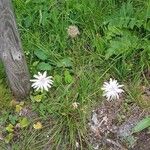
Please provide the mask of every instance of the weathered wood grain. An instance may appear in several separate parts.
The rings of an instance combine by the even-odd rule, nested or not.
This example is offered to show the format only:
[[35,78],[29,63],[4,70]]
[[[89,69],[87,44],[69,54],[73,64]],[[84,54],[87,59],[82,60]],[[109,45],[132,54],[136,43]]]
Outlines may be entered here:
[[8,79],[10,86],[11,89],[13,93],[17,100],[20,100],[24,98],[28,95],[30,89],[29,74],[25,59],[24,53],[23,53],[20,39],[16,24],[15,18],[13,12],[11,1],[12,0],[0,0],[0,57],[4,65]]

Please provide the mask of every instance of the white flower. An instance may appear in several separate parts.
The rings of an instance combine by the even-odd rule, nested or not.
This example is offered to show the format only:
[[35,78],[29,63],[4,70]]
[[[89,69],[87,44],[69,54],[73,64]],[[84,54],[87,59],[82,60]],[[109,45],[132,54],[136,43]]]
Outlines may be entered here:
[[70,25],[67,30],[68,35],[72,38],[74,38],[78,35],[80,34],[78,27],[74,25]]
[[123,92],[125,91],[122,89],[121,88],[125,85],[119,85],[117,81],[118,80],[114,80],[110,78],[110,81],[108,82],[104,82],[103,87],[101,88],[104,92],[103,91],[103,96],[105,96],[109,102],[109,100],[111,100],[115,99],[119,99],[119,95]]
[[43,91],[44,90],[48,91],[48,88],[51,88],[51,86],[53,83],[52,76],[48,76],[47,78],[47,73],[46,70],[43,74],[39,72],[38,71],[38,75],[35,75],[32,77],[36,78],[29,81],[33,82],[31,86],[34,88],[34,89]]

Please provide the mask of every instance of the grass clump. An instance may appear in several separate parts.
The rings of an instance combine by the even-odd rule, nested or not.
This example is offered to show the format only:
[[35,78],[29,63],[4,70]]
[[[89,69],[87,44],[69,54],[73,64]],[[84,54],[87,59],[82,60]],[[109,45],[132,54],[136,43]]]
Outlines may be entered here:
[[12,96],[11,98],[11,94],[9,90],[8,91],[8,87],[4,86],[1,82],[0,87],[0,107],[1,111],[2,109],[6,110],[4,109],[9,109],[10,105],[9,106]]
[[[76,143],[79,143],[81,149],[91,149],[87,139],[87,119],[90,118],[90,112],[94,106],[101,103],[103,101],[101,87],[103,82],[110,78],[116,78],[125,84],[125,88],[127,97],[131,103],[141,104],[139,100],[143,92],[136,92],[141,86],[149,87],[149,79],[148,75],[150,67],[149,35],[150,27],[149,14],[150,5],[148,0],[93,0],[80,0],[82,1],[74,0],[59,1],[55,0],[13,0],[14,7],[21,38],[31,75],[36,74],[39,72],[47,71],[49,75],[53,76],[54,83],[49,92],[45,93],[31,92],[30,99],[26,104],[37,115],[27,118],[30,120],[30,124],[19,132],[22,136],[21,140],[14,140],[14,138],[10,139],[11,146],[15,149],[19,150],[20,148],[37,150],[44,149],[63,149],[72,150],[76,149]],[[8,107],[10,97],[5,87],[0,83],[0,107],[4,108]],[[33,126],[37,121],[41,121],[42,129],[36,131]],[[78,104],[77,108],[72,107],[74,102]],[[14,115],[18,112],[9,111]]]

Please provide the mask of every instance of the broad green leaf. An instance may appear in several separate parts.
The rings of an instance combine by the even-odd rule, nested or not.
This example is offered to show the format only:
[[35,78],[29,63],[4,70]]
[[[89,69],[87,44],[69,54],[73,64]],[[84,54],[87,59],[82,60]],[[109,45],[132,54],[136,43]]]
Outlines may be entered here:
[[42,62],[40,63],[39,63],[37,67],[38,67],[39,70],[52,70],[52,68],[50,64],[48,63]]
[[29,122],[27,118],[25,117],[21,120],[20,120],[19,124],[20,122],[20,127],[23,128],[28,126],[29,124]]
[[25,3],[26,4],[30,2],[32,0],[26,0]]
[[150,117],[147,117],[143,119],[139,122],[137,124],[133,129],[133,133],[139,132],[149,127],[150,125]]
[[48,58],[46,54],[41,50],[35,50],[34,53],[40,60],[47,60]]
[[34,61],[36,62],[33,62],[32,66],[35,67],[38,65],[39,61]]
[[61,60],[57,63],[57,67],[64,67],[62,66],[67,67],[72,67],[72,63],[70,58],[65,58]]
[[12,125],[15,125],[18,119],[19,118],[15,115],[9,115],[9,120]]

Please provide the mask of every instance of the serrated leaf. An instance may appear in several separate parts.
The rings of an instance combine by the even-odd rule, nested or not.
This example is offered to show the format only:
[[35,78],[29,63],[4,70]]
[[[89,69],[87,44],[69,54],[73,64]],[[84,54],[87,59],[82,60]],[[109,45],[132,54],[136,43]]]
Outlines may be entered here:
[[71,76],[70,72],[66,70],[64,73],[65,79],[66,84],[67,83],[71,83],[73,81],[73,77]]
[[16,107],[15,111],[18,113],[22,110],[22,106],[18,105],[16,105]]
[[27,118],[25,117],[21,120],[20,120],[19,124],[20,122],[20,127],[23,128],[28,126],[29,124],[29,122]]
[[9,124],[6,128],[7,131],[9,132],[13,132],[14,130],[14,126],[11,124]]
[[5,138],[4,141],[5,139],[5,143],[9,143],[13,138],[14,134],[13,133],[9,133]]
[[48,63],[42,62],[37,65],[39,66],[37,66],[39,70],[45,70],[43,71],[52,70],[52,68],[50,64]]
[[38,102],[42,102],[41,101],[43,97],[42,93],[41,95],[39,95],[33,96],[34,101]]
[[35,50],[34,53],[40,60],[47,60],[48,58],[46,54],[41,50]]
[[61,82],[62,84],[62,76],[58,75],[55,75],[54,78],[55,83],[59,85]]
[[143,119],[139,122],[137,124],[133,129],[133,133],[139,132],[149,127],[150,125],[150,117],[147,117]]

